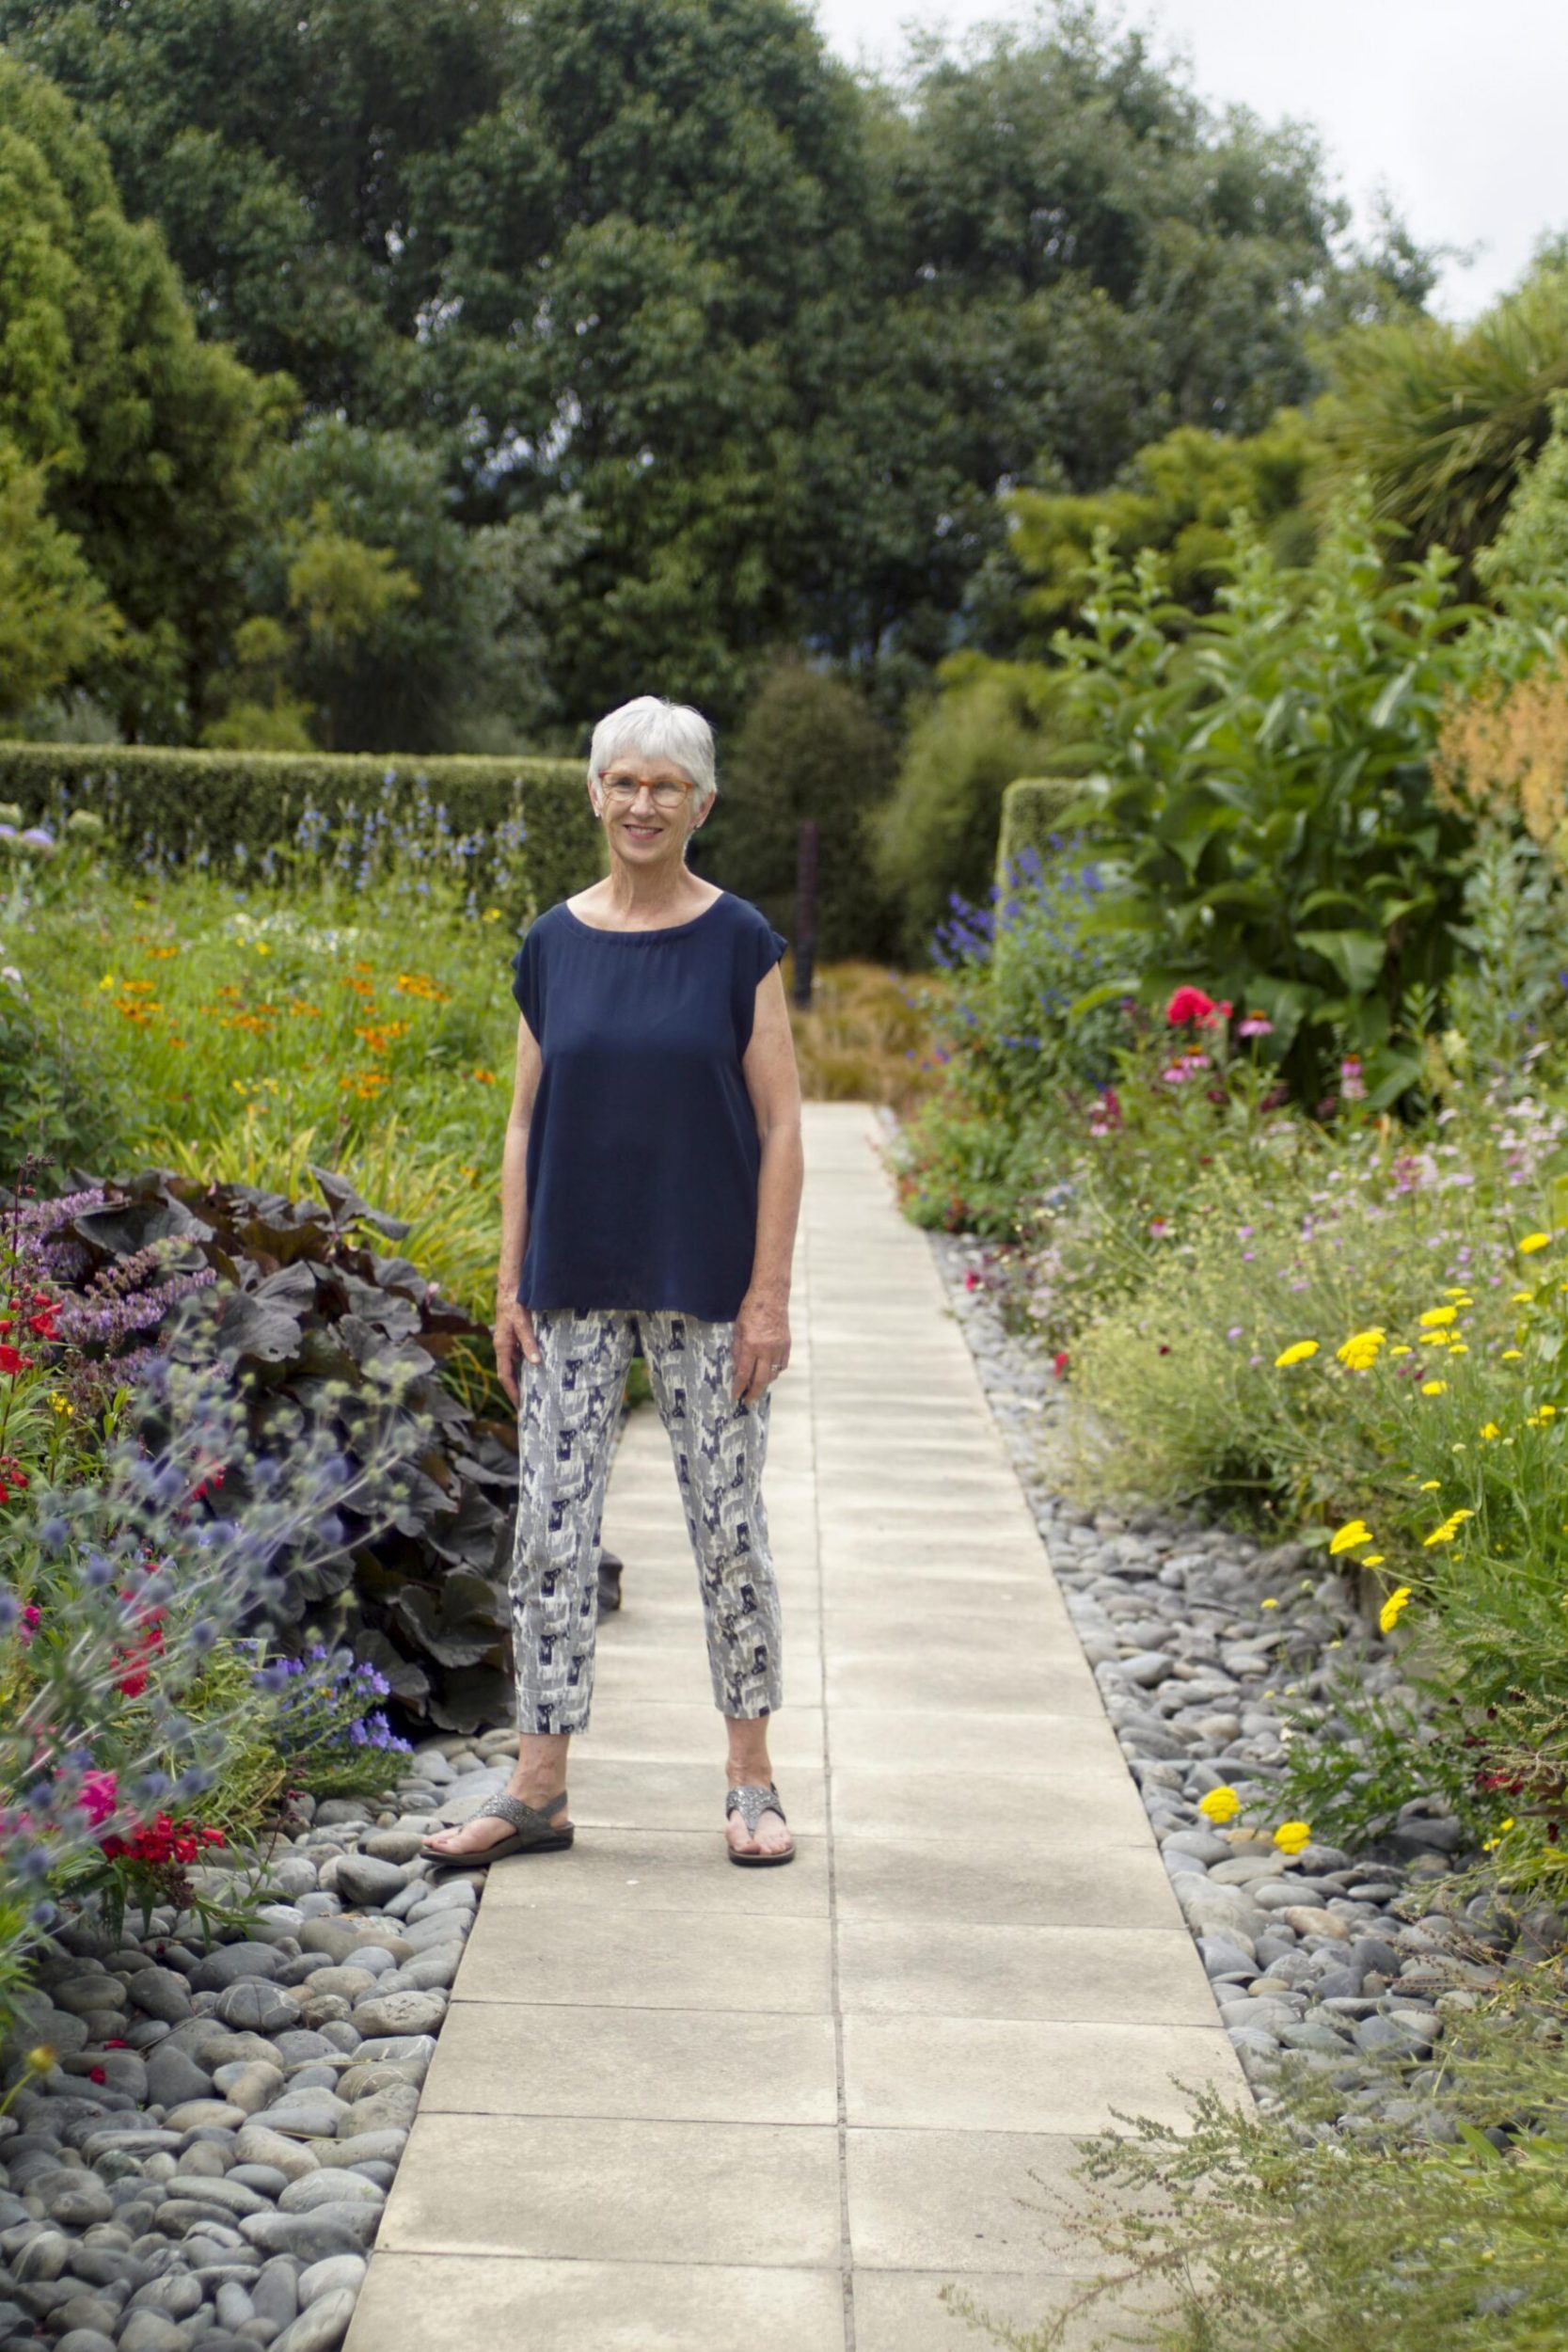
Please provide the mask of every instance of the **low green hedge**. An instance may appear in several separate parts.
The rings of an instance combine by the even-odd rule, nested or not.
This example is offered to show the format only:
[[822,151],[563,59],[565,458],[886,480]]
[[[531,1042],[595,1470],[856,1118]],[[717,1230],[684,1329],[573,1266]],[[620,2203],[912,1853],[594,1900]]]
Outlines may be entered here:
[[1025,852],[1032,850],[1045,865],[1053,857],[1052,837],[1061,832],[1064,813],[1084,794],[1083,780],[1054,777],[1026,777],[1016,779],[1004,789],[997,851],[996,880],[1005,891],[1013,863]]
[[472,878],[475,889],[521,916],[582,888],[602,870],[601,837],[588,803],[581,763],[562,759],[333,755],[0,742],[0,803],[15,803],[28,823],[61,819],[76,808],[97,813],[125,855],[150,867],[198,863],[220,872],[283,876],[299,866],[337,866],[348,878],[371,879],[392,850]]

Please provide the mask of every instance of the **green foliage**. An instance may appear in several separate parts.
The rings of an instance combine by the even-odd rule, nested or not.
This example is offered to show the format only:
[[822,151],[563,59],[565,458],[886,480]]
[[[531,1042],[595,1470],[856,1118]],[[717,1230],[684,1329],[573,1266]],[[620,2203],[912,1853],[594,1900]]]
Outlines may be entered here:
[[[282,414],[282,389],[258,381],[223,347],[202,342],[157,227],[125,219],[103,148],[57,89],[9,56],[0,56],[0,335],[8,358],[0,392],[5,501],[24,535],[8,556],[15,586],[39,602],[41,642],[4,677],[0,708],[13,711],[65,681],[84,681],[115,705],[125,733],[177,734],[199,713],[207,678],[239,612],[234,561],[245,530],[245,480],[260,448]],[[41,469],[48,494],[40,511],[22,469]]]
[[[1071,2230],[1079,2261],[1099,2249],[1098,2277],[1034,2331],[988,2321],[984,2332],[1014,2352],[1064,2352],[1067,2344],[1127,2341],[1112,2333],[1151,2304],[1162,2315],[1138,2332],[1171,2352],[1554,2352],[1568,2330],[1568,2121],[1563,2090],[1564,1994],[1560,1966],[1539,1969],[1503,2003],[1446,2020],[1442,2067],[1402,2083],[1396,2065],[1377,2091],[1402,2098],[1406,2118],[1397,2128],[1354,2114],[1354,2134],[1329,2129],[1345,2098],[1299,2069],[1287,2079],[1282,2103],[1268,2114],[1208,2090],[1194,2092],[1181,2127],[1132,2118],[1085,2145]],[[948,2296],[964,2312],[985,2305],[984,2292]]]
[[0,731],[6,730],[40,702],[100,664],[119,642],[118,619],[104,589],[82,553],[80,542],[58,526],[46,512],[47,469],[24,464],[14,443],[0,434]]
[[1497,535],[1519,478],[1547,439],[1554,398],[1568,388],[1568,267],[1544,264],[1469,326],[1408,317],[1373,326],[1342,339],[1332,354],[1332,391],[1316,415],[1331,462],[1345,478],[1363,478],[1370,485],[1375,516],[1397,532],[1397,552],[1418,557],[1439,544],[1466,564]]
[[0,744],[0,793],[16,801],[30,822],[55,817],[63,806],[97,812],[122,851],[151,866],[189,862],[250,874],[328,871],[378,880],[383,856],[402,839],[446,873],[467,876],[481,894],[498,898],[518,920],[584,886],[599,871],[603,853],[578,766],[571,761],[487,757],[374,758],[345,755],[166,750],[152,748]]
[[1236,437],[1186,424],[1136,453],[1106,489],[1073,495],[1024,488],[1007,497],[1011,556],[1028,583],[1019,602],[1023,631],[1045,651],[1053,628],[1071,619],[1090,581],[1095,545],[1103,533],[1113,553],[1127,564],[1146,548],[1166,555],[1168,593],[1175,603],[1196,612],[1211,611],[1234,558],[1233,518],[1242,510],[1283,563],[1299,563],[1309,557],[1314,532],[1303,502],[1319,448],[1307,421],[1298,411],[1285,410],[1256,435]]
[[1013,680],[1001,672],[951,687],[912,720],[893,794],[876,818],[874,856],[878,879],[900,905],[903,950],[913,960],[922,960],[952,894],[981,900],[992,878],[1003,795],[1010,781],[1039,767],[1052,753],[1028,700]]
[[1058,838],[1046,859],[1025,849],[982,909],[957,902],[932,945],[935,961],[952,976],[943,986],[920,992],[946,1085],[912,1115],[895,1160],[904,1203],[917,1223],[1009,1237],[1052,1180],[1047,1134],[1069,1107],[1092,1097],[1106,1064],[1113,1015],[1106,1013],[1074,1023],[1069,1011],[1077,996],[1102,977],[1105,963],[1091,925],[1101,880],[1077,845]]
[[[897,702],[948,653],[967,585],[1004,536],[995,486],[1022,480],[1090,492],[1172,426],[1252,432],[1315,387],[1310,330],[1420,294],[1419,256],[1340,260],[1344,219],[1309,137],[1209,112],[1140,36],[1075,7],[960,54],[927,46],[890,87],[863,81],[832,59],[806,11],[778,0],[546,0],[522,12],[491,0],[332,0],[296,19],[205,0],[0,0],[0,40],[61,83],[107,142],[128,210],[161,226],[204,320],[253,367],[292,375],[310,414],[378,438],[418,435],[467,532],[524,522],[562,566],[552,594],[524,599],[524,620],[548,619],[547,653],[525,683],[537,709],[576,722],[652,681],[732,721],[781,644],[809,644]],[[387,620],[433,643],[444,615],[427,592]],[[397,532],[334,525],[424,578]],[[460,675],[446,675],[440,700],[461,711]],[[504,693],[486,723],[517,724]]]
[[1475,571],[1483,587],[1510,612],[1539,624],[1560,623],[1564,610],[1564,584],[1568,580],[1568,392],[1555,393],[1549,404],[1550,431],[1538,454],[1520,470],[1500,526],[1491,543],[1475,553]]
[[758,904],[782,932],[793,930],[799,827],[808,818],[817,826],[818,950],[823,958],[873,957],[888,946],[891,914],[869,871],[868,825],[890,786],[895,757],[894,740],[858,691],[836,677],[791,660],[772,672],[751,706],[726,761],[721,795],[698,845],[702,866],[725,885]]
[[1450,562],[1437,551],[1389,581],[1365,512],[1354,505],[1338,516],[1305,575],[1284,573],[1258,542],[1244,536],[1216,612],[1196,621],[1178,647],[1161,564],[1146,556],[1132,572],[1100,547],[1083,633],[1060,638],[1066,698],[1104,776],[1085,798],[1108,861],[1126,885],[1103,916],[1121,935],[1127,981],[1162,991],[1193,980],[1270,1016],[1275,1056],[1310,1100],[1320,1091],[1332,1052],[1348,1045],[1363,1057],[1374,1101],[1391,1104],[1419,1080],[1420,1066],[1402,1016],[1408,991],[1441,988],[1451,963],[1465,824],[1434,803],[1428,766],[1448,696],[1478,657],[1460,636],[1466,614],[1453,600]]
[[1003,890],[1021,861],[1032,856],[1041,866],[1060,852],[1062,821],[1068,811],[1078,803],[1084,787],[1076,779],[1054,777],[1018,777],[1004,788],[996,854],[996,882]]

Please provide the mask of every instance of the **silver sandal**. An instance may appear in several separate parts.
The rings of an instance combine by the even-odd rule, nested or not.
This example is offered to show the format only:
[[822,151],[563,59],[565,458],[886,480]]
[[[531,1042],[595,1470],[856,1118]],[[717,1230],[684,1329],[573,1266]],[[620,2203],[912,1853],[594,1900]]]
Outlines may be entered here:
[[514,1834],[473,1852],[451,1852],[424,1844],[420,1850],[422,1857],[441,1868],[487,1868],[492,1862],[516,1854],[563,1850],[573,1846],[576,1825],[553,1828],[552,1819],[568,1802],[563,1789],[539,1810],[502,1791],[480,1808],[468,1819],[499,1818],[514,1824]]
[[[745,1784],[729,1788],[726,1800],[725,1820],[737,1811],[742,1817],[749,1836],[755,1839],[761,1817],[768,1812],[774,1813],[781,1820],[787,1821],[776,1787],[772,1785]],[[793,1861],[795,1850],[793,1840],[788,1848],[779,1852],[744,1853],[729,1846],[729,1861],[740,1867],[778,1867]]]

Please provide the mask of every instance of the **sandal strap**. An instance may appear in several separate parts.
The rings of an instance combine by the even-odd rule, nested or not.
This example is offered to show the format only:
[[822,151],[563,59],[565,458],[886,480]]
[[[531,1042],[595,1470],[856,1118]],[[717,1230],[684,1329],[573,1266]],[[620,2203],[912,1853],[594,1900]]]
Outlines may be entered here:
[[474,1819],[492,1817],[502,1819],[520,1831],[531,1831],[541,1834],[548,1832],[552,1819],[567,1803],[566,1793],[563,1789],[550,1800],[544,1808],[538,1809],[505,1792],[499,1793],[479,1809]]
[[742,1815],[749,1836],[754,1838],[760,1820],[765,1812],[773,1812],[782,1821],[787,1819],[776,1788],[772,1785],[743,1784],[730,1788],[726,1796],[725,1818],[737,1811]]

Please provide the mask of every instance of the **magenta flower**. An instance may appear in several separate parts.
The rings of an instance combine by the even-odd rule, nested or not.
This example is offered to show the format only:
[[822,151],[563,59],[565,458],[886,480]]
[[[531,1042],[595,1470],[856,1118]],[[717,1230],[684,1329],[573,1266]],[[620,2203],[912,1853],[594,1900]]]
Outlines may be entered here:
[[117,1775],[111,1771],[100,1770],[84,1774],[77,1802],[94,1828],[116,1813],[119,1803]]

